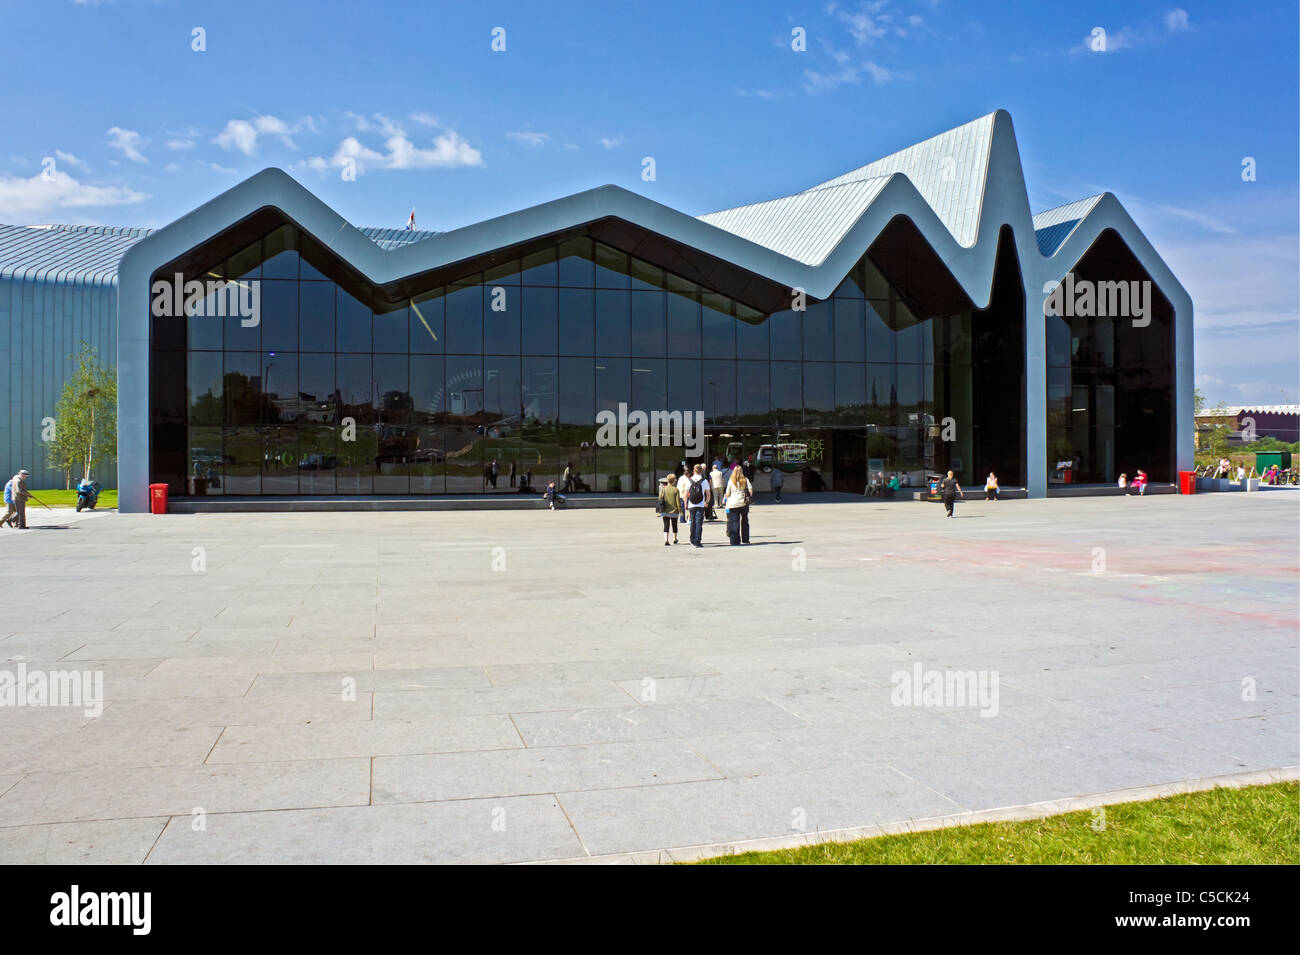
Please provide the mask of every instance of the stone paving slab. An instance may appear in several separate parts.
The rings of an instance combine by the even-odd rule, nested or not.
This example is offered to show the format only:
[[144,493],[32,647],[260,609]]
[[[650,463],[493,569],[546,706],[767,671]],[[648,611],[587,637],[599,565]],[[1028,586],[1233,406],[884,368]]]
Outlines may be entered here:
[[[523,862],[579,858],[666,859],[705,846],[799,839],[1097,798],[1098,793],[1154,790],[1225,774],[1274,773],[1300,764],[1299,495],[1171,495],[1142,500],[1084,498],[962,508],[951,522],[926,505],[760,503],[752,516],[754,547],[727,547],[717,524],[705,529],[706,549],[663,547],[649,510],[387,514],[83,515],[58,536],[31,531],[0,536],[0,570],[34,583],[0,608],[0,667],[102,673],[106,703],[98,718],[72,707],[0,706],[0,862]],[[919,665],[924,674],[997,677],[996,703],[894,694]],[[206,571],[192,570],[193,547],[206,548]],[[492,570],[497,547],[505,550],[506,570]]]

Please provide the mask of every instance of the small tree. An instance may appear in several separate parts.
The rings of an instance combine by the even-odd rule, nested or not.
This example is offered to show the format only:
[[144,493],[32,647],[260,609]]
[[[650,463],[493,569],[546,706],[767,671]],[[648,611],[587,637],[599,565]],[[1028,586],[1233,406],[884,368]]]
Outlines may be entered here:
[[83,341],[76,370],[65,383],[56,409],[54,438],[50,443],[51,467],[63,471],[69,485],[71,470],[79,465],[84,478],[90,478],[96,459],[117,457],[116,438],[117,379],[115,371],[100,364],[95,349]]

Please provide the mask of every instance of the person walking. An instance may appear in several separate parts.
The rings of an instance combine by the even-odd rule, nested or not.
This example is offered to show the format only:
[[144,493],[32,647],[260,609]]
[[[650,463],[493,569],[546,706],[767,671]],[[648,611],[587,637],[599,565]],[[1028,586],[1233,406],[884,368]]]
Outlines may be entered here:
[[568,462],[563,472],[562,481],[563,479],[563,489],[564,493],[572,493],[573,487],[573,467],[572,462]]
[[986,500],[998,501],[998,481],[995,472],[990,472],[986,479],[986,484],[985,488],[986,494]]
[[689,520],[687,510],[687,493],[689,489],[691,475],[691,471],[684,460],[681,465],[682,469],[681,473],[677,478],[677,487],[681,511],[680,518],[683,523],[687,524]]
[[5,517],[0,522],[19,529],[27,529],[25,513],[25,506],[30,494],[27,489],[26,482],[29,472],[25,469],[20,469],[5,486],[5,501],[7,505]]
[[672,537],[671,544],[678,544],[678,523],[681,507],[681,502],[674,476],[670,472],[662,479],[656,507],[657,512],[662,518],[665,547],[670,545],[669,536],[670,530]]
[[784,482],[784,474],[779,467],[775,467],[771,473],[771,486],[774,493],[775,500],[778,504],[782,502],[782,490]]
[[954,476],[954,472],[949,470],[946,476],[940,483],[939,491],[945,507],[946,515],[949,518],[953,517],[955,501],[959,494],[964,500],[964,493]]
[[703,464],[697,464],[689,480],[686,497],[687,507],[690,517],[691,542],[693,547],[701,548],[704,517],[711,503],[711,492],[709,483],[705,478]]
[[749,544],[749,507],[752,500],[752,485],[745,477],[742,469],[736,468],[732,472],[727,488],[725,502],[727,513],[727,527],[728,537],[731,545]]
[[497,489],[499,470],[498,463],[495,459],[491,462],[489,475],[491,486],[493,490]]
[[755,466],[753,462],[753,456],[751,455],[745,459],[744,463],[739,465],[742,469],[744,475],[748,481],[753,482],[755,477]]
[[720,506],[724,498],[724,490],[727,481],[720,467],[720,462],[715,462],[709,474],[712,503],[709,510],[708,519],[712,521],[717,519],[716,507]]
[[509,478],[510,482],[510,486],[512,489],[516,487],[516,481],[517,475],[516,468],[516,464],[513,460],[510,464]]

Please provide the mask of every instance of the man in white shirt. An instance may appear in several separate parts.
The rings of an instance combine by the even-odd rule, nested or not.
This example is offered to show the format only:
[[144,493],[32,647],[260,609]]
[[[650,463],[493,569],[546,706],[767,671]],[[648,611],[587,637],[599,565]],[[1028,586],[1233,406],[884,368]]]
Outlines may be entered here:
[[682,461],[682,473],[679,477],[677,483],[678,490],[681,503],[681,519],[684,524],[688,519],[686,501],[692,470],[687,466],[686,461]]

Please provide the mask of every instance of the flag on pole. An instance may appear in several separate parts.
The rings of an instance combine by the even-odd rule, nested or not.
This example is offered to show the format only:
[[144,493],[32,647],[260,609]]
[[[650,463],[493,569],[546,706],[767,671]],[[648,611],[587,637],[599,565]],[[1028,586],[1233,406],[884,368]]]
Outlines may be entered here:
[[415,231],[415,219],[414,210],[412,209],[407,223],[405,229],[407,231]]

